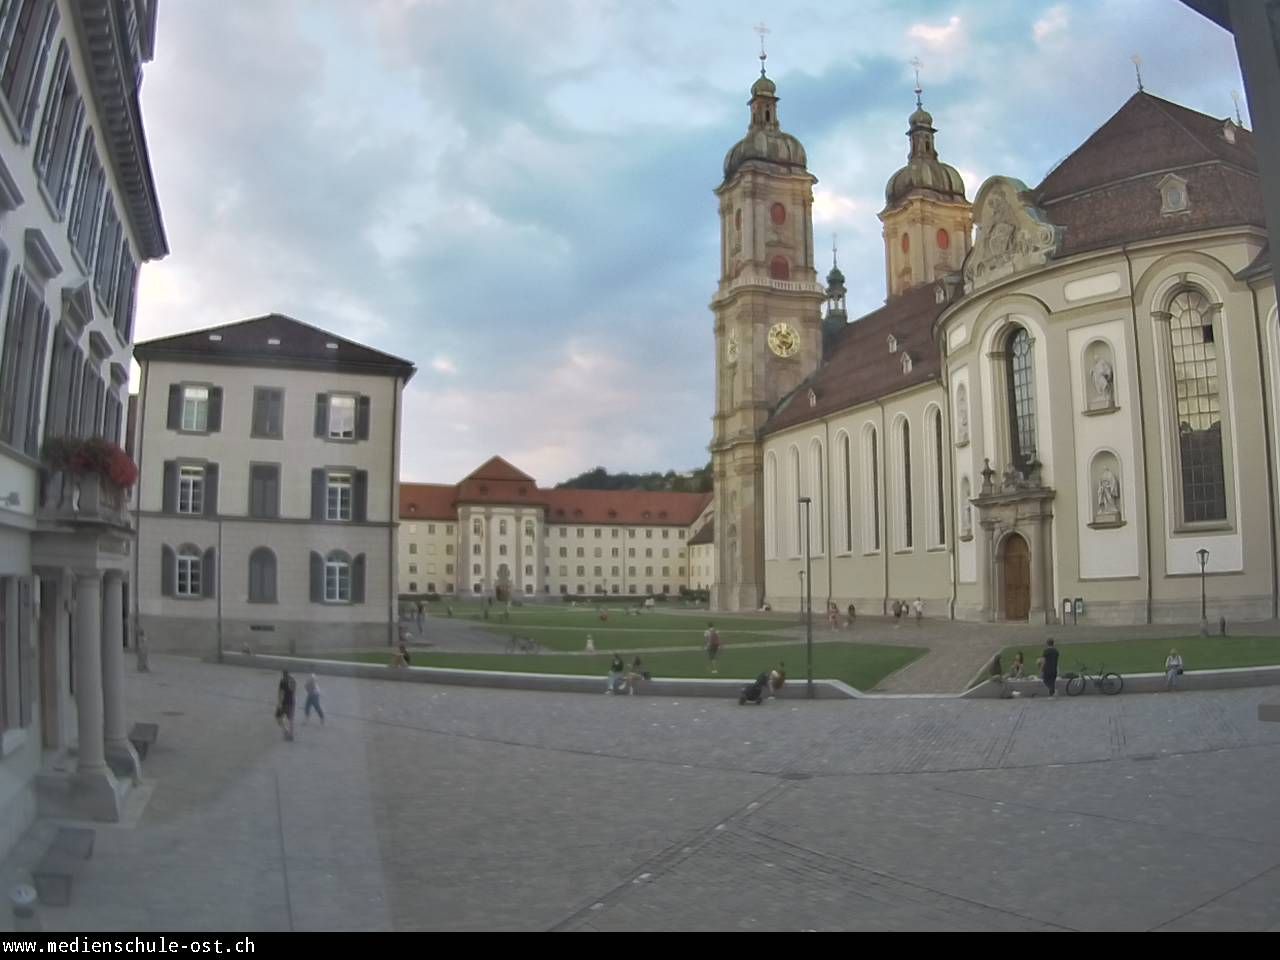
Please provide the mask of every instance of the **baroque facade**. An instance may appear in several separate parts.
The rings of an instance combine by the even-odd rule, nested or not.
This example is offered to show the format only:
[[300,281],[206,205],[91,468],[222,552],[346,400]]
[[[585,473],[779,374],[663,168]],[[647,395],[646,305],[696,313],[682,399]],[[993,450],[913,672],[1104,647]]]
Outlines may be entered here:
[[[932,116],[919,105],[908,121],[909,159],[887,182],[883,224],[887,300],[882,308],[848,323],[843,275],[834,266],[828,277],[820,344],[786,354],[765,341],[748,363],[787,367],[743,396],[727,388],[724,365],[731,325],[722,322],[732,264],[728,254],[717,300],[717,438],[738,409],[752,410],[759,424],[740,421],[732,448],[742,478],[717,471],[716,508],[738,519],[735,539],[718,538],[721,608],[799,606],[806,545],[812,560],[814,598],[879,613],[896,600],[923,598],[929,616],[1055,623],[1068,607],[1082,623],[1199,620],[1201,557],[1213,609],[1235,619],[1276,615],[1278,456],[1274,425],[1280,412],[1280,341],[1253,138],[1248,130],[1139,91],[1033,189],[1011,176],[990,177],[969,202],[960,175],[938,158]],[[781,304],[769,301],[755,322],[764,330],[789,319]],[[730,236],[735,214],[721,201],[721,222]],[[751,510],[742,511],[743,489],[760,491]],[[721,198],[737,186],[728,166]]]

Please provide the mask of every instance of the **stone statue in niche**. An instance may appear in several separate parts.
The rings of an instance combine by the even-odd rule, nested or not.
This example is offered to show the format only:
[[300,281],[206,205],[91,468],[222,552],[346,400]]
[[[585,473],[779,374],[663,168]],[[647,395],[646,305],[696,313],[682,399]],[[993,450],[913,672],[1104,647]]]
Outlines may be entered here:
[[957,442],[963,444],[969,442],[969,419],[967,399],[967,391],[962,383],[957,390],[956,400],[957,412]]
[[1095,522],[1114,522],[1120,520],[1119,499],[1120,493],[1117,479],[1109,464],[1104,464],[1100,473],[1097,488]]
[[1093,354],[1093,360],[1089,374],[1092,391],[1089,404],[1089,409],[1109,409],[1115,407],[1114,382],[1114,368],[1102,349],[1096,349]]
[[962,535],[967,536],[972,535],[972,505],[966,502],[963,508]]

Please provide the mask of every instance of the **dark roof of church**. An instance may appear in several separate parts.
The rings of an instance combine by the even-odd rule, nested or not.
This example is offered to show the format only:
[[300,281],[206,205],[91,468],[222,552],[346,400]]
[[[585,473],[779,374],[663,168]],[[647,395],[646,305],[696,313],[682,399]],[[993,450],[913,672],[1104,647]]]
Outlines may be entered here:
[[711,544],[714,543],[714,518],[705,524],[688,542],[690,546]]
[[[948,304],[937,302],[936,285],[928,282],[893,298],[884,306],[852,322],[839,332],[822,366],[781,402],[762,429],[764,435],[819,418],[932,381],[940,379],[941,357],[932,335],[933,322]],[[903,372],[902,359],[904,353],[911,355],[911,371]],[[897,351],[890,354],[887,339],[892,335],[897,341]],[[812,389],[816,400],[811,407],[807,396]]]
[[177,360],[190,362],[335,369],[403,376],[407,381],[416,370],[410,361],[371,348],[287,316],[274,313],[218,326],[135,344],[134,355],[141,360]]
[[1248,281],[1260,277],[1269,275],[1272,270],[1271,256],[1268,240],[1261,248],[1251,263],[1235,275],[1237,279]]
[[[1152,239],[1218,227],[1248,224],[1265,226],[1254,134],[1233,124],[1234,144],[1223,135],[1229,120],[1211,117],[1139,90],[1035,188],[1035,200],[1052,222],[1064,228],[1060,257],[1132,241]],[[1171,172],[1187,181],[1188,212],[1163,215],[1159,182]]]

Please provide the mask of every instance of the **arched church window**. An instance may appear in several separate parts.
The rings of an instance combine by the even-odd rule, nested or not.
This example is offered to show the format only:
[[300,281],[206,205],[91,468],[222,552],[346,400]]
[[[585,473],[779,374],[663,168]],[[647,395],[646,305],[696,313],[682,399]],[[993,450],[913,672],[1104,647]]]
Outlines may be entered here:
[[934,479],[935,487],[935,501],[936,545],[946,545],[945,499],[944,492],[944,452],[942,418],[940,409],[933,412],[935,475]]
[[903,508],[901,538],[901,545],[907,549],[913,548],[913,508],[911,447],[909,422],[904,418],[901,422],[900,436],[901,452],[901,476],[902,488],[901,492]]
[[785,281],[790,279],[790,272],[789,263],[785,257],[779,255],[774,257],[770,263],[770,276],[772,279]]
[[779,493],[778,482],[777,457],[771,450],[766,457],[764,478],[765,484],[764,520],[765,552],[767,559],[777,559],[777,533],[776,526],[778,514],[777,507]]
[[810,447],[810,463],[808,496],[812,499],[809,513],[810,539],[813,555],[823,555],[825,551],[826,506],[823,462],[824,458],[821,440],[814,439]]
[[1019,327],[1008,337],[1006,349],[1007,383],[1012,464],[1020,470],[1026,471],[1031,464],[1037,461],[1037,429],[1035,409],[1033,341],[1025,328]]
[[1185,289],[1174,296],[1169,306],[1174,389],[1178,427],[1184,521],[1191,523],[1226,519],[1227,514],[1216,337],[1211,305],[1203,293],[1196,289]]
[[863,516],[863,551],[868,553],[878,552],[880,548],[879,456],[877,430],[869,424],[864,427],[862,436]]
[[802,494],[802,484],[800,452],[794,444],[790,449],[790,492],[794,507],[792,514],[794,521],[791,530],[790,544],[792,557],[797,557],[801,555],[802,547],[802,510],[799,499]]
[[851,552],[853,547],[852,534],[852,504],[851,441],[848,434],[841,434],[841,463],[842,467],[841,476],[840,494],[843,512],[842,548],[844,552]]

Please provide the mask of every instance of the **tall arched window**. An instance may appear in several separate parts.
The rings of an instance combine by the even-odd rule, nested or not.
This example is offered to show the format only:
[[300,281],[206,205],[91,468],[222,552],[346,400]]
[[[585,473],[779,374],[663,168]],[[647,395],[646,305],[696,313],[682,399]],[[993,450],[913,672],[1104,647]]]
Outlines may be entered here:
[[868,425],[863,432],[864,453],[863,458],[863,539],[865,552],[878,552],[881,546],[880,537],[879,462],[878,437],[874,426]]
[[249,603],[277,603],[276,558],[272,550],[261,546],[249,554]]
[[770,451],[766,456],[764,480],[765,484],[764,511],[764,521],[765,551],[766,559],[777,559],[777,529],[778,475],[776,454]]
[[839,474],[839,487],[836,495],[839,513],[839,532],[840,540],[839,547],[842,552],[852,552],[853,546],[852,501],[852,465],[851,442],[849,435],[842,432],[839,436],[838,444],[840,469]]
[[944,451],[943,430],[941,410],[935,409],[933,413],[933,463],[932,479],[934,487],[932,508],[933,516],[934,544],[941,546],[946,544],[946,524],[944,482]]
[[811,500],[809,515],[811,551],[815,555],[823,555],[825,551],[826,510],[822,444],[820,440],[814,439],[810,446],[810,459],[807,494]]
[[1017,327],[1007,340],[1006,354],[1010,436],[1012,462],[1018,469],[1026,471],[1031,463],[1037,462],[1037,438],[1034,383],[1033,342],[1025,328]]
[[351,602],[351,568],[349,556],[341,551],[333,551],[324,559],[324,601],[329,602]]
[[903,549],[913,548],[913,510],[911,444],[911,434],[908,420],[904,418],[900,422],[899,438],[900,448],[901,486],[900,496],[901,512],[900,544]]
[[1201,291],[1190,287],[1175,295],[1169,305],[1174,392],[1178,425],[1183,518],[1188,523],[1224,520],[1227,516],[1226,489],[1223,456],[1221,413],[1215,327],[1210,303]]
[[803,490],[802,481],[800,452],[794,444],[790,449],[789,457],[790,461],[789,492],[791,503],[791,514],[794,518],[790,533],[790,552],[793,557],[799,557],[802,552],[802,510],[799,500]]

